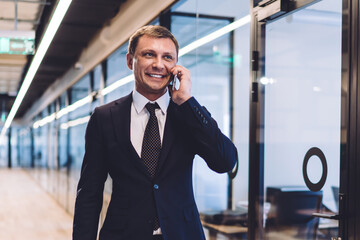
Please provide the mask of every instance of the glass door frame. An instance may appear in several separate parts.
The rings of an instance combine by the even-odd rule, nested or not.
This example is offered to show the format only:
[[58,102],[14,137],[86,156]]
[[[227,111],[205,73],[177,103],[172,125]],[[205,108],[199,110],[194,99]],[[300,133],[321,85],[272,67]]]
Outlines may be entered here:
[[360,19],[359,15],[360,9],[360,0],[343,0],[342,51],[342,109],[341,154],[340,177],[340,198],[339,211],[340,215],[339,230],[339,236],[343,239],[360,239],[360,207],[359,209],[360,195],[359,187],[360,185],[360,166],[359,162],[360,150],[360,126],[359,122],[360,106],[360,78],[360,43]]
[[[360,184],[360,167],[358,159],[360,155],[360,124],[358,125],[360,114],[360,92],[360,43],[360,29],[360,20],[359,16],[360,8],[360,0],[343,0],[342,23],[342,43],[341,116],[341,137],[340,160],[339,221],[339,240],[350,239],[360,239],[360,208],[355,207],[360,200],[360,191],[358,191]],[[250,86],[250,117],[249,150],[249,193],[248,232],[248,239],[253,240],[264,239],[263,223],[264,189],[264,98],[265,89],[263,85],[259,84],[259,80],[265,73],[265,42],[266,36],[265,31],[266,21],[258,21],[264,16],[259,15],[260,8],[258,5],[269,1],[251,0],[251,44],[250,49],[251,53]],[[288,1],[291,3],[285,14],[294,12],[321,0],[298,0],[296,1]],[[269,17],[271,21],[275,20],[277,16],[274,15]]]

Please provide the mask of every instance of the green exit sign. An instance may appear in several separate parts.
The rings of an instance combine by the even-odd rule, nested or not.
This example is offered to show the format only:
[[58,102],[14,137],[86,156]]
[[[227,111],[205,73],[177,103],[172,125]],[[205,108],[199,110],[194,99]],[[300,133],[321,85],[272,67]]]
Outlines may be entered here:
[[34,54],[34,50],[35,40],[30,38],[18,38],[0,37],[0,54],[12,54],[29,55]]
[[30,55],[34,54],[35,50],[35,31],[32,30],[30,31],[8,30],[0,30],[0,54],[11,54],[26,55]]

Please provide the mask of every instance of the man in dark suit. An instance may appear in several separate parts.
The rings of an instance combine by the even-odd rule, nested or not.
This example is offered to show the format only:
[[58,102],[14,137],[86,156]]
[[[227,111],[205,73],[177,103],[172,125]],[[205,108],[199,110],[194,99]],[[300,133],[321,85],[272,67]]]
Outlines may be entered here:
[[[79,182],[75,207],[73,240],[95,240],[97,236],[100,212],[102,207],[104,183],[109,173],[113,182],[111,201],[108,208],[105,220],[99,235],[99,240],[152,240],[156,239],[175,240],[201,240],[205,238],[193,194],[192,179],[192,168],[194,156],[198,153],[212,170],[221,173],[229,171],[234,167],[237,159],[237,150],[231,141],[221,133],[215,121],[206,110],[191,95],[191,82],[189,70],[176,64],[178,59],[178,43],[172,34],[165,28],[158,26],[146,26],[141,28],[130,38],[126,64],[133,72],[135,79],[135,89],[131,94],[95,109],[87,126],[86,135],[85,153]],[[180,84],[178,88],[167,88],[173,76],[177,76]]]

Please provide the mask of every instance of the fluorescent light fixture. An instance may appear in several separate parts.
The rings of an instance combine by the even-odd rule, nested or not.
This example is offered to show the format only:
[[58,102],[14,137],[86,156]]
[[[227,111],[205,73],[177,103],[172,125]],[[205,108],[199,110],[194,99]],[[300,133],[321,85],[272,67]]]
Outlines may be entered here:
[[260,83],[264,85],[267,85],[269,83],[269,79],[267,77],[263,77],[260,79]]
[[[250,15],[247,16],[235,21],[216,31],[206,36],[191,43],[183,48],[179,49],[179,57],[180,57],[199,47],[212,41],[248,23],[250,23]],[[67,114],[86,104],[87,103],[91,102],[93,93],[88,96],[61,110],[54,117],[48,118],[46,117],[34,123],[33,126],[35,128],[42,126],[56,119],[58,119]],[[101,90],[100,94],[104,96],[108,94],[118,88],[135,80],[133,74],[127,76],[118,80],[107,87]],[[61,128],[66,129],[69,127],[78,125],[79,124],[74,125],[70,122],[78,121],[76,120],[61,124]],[[81,123],[78,124],[84,123],[79,120]],[[84,119],[90,117],[85,117]]]
[[44,126],[44,125],[62,117],[63,116],[69,113],[86,104],[91,102],[93,93],[91,94],[82,99],[81,99],[74,103],[62,109],[56,113],[54,113],[42,119],[35,122],[34,121],[33,128],[37,129],[36,128]]
[[133,74],[131,74],[113,83],[107,87],[102,90],[101,93],[104,96],[109,93],[118,88],[130,82],[134,81],[134,77]]
[[74,103],[60,110],[56,115],[56,119],[58,119],[62,117],[64,115],[69,113],[86,104],[91,102],[92,100],[92,95],[88,95],[88,96],[82,99],[81,99]]
[[73,0],[60,0],[58,3],[44,35],[41,41],[34,57],[31,63],[23,82],[8,116],[1,132],[1,136],[5,135],[6,131],[10,126],[23,99],[37,71],[49,46],[51,43],[62,21],[72,1]]
[[33,124],[33,128],[36,129],[39,127],[41,127],[48,123],[49,123],[55,120],[55,118],[56,114],[54,113],[50,115],[38,121],[37,121]]
[[240,27],[246,25],[244,24],[250,23],[251,18],[250,15],[248,15],[235,21],[216,31],[208,35],[193,42],[179,50],[179,57],[180,57],[188,53],[197,48],[210,42]]
[[[95,91],[89,95],[66,107],[62,109],[55,114],[54,113],[54,117],[49,118],[49,116],[35,122],[34,121],[33,128],[36,128],[35,129],[62,117],[63,116],[92,101],[92,97],[95,95]],[[101,94],[105,96],[107,94],[124,85],[134,80],[134,78],[133,74],[131,74],[117,81],[105,88],[101,91]],[[65,123],[61,125],[64,126]]]
[[90,117],[91,116],[85,116],[87,117],[80,118],[70,121],[66,123],[61,124],[60,128],[63,129],[68,129],[69,127],[73,127],[78,125],[87,123],[89,121]]

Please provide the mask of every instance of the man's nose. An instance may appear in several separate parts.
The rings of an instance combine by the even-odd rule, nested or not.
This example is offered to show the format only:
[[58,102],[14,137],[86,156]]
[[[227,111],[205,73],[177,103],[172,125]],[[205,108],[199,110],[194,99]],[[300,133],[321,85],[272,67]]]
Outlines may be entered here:
[[156,59],[155,57],[152,65],[154,68],[162,69],[166,66],[165,65],[162,58],[160,57],[156,57]]

